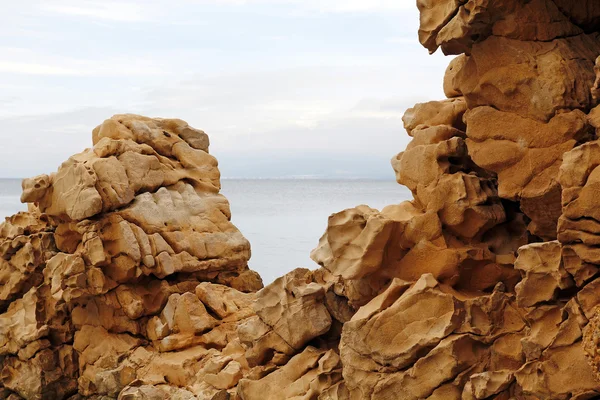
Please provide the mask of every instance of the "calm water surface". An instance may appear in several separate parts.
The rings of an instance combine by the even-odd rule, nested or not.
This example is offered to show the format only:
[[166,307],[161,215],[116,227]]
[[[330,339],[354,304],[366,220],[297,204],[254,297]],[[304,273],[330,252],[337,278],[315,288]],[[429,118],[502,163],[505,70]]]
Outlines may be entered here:
[[[317,268],[316,264],[309,258],[310,251],[318,244],[318,240],[325,230],[328,216],[335,212],[362,204],[367,204],[374,208],[381,209],[386,205],[399,203],[410,198],[410,191],[393,181],[357,180],[222,180],[222,193],[230,200],[233,222],[249,240],[252,246],[252,258],[249,266],[258,271],[267,283],[297,267]],[[0,180],[0,218],[27,208],[19,202],[21,190],[19,180]]]
[[11,215],[19,211],[24,211],[27,209],[26,205],[20,203],[21,187],[21,179],[0,179],[0,222],[4,220],[4,217]]

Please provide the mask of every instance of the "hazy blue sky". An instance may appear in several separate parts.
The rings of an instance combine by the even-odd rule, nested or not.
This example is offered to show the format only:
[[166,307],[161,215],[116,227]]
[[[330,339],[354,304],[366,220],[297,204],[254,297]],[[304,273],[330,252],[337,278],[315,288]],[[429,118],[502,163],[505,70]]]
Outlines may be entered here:
[[69,156],[91,145],[91,129],[113,114],[129,112],[153,116],[181,118],[211,135],[211,152],[219,158],[224,177],[313,175],[394,177],[388,160],[405,146],[408,140],[401,122],[402,112],[416,102],[443,97],[442,75],[449,60],[438,54],[431,56],[417,42],[418,15],[414,0],[127,0],[119,1],[51,0],[0,1],[2,13],[0,31],[0,177],[23,177],[54,170]]

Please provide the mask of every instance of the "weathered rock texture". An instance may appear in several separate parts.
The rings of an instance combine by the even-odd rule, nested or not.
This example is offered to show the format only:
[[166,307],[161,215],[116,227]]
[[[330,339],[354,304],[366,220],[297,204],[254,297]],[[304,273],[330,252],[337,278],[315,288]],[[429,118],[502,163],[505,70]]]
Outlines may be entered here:
[[398,182],[410,188],[415,199],[376,210],[364,205],[331,215],[327,229],[311,256],[320,269],[296,269],[263,288],[259,276],[247,268],[250,245],[231,223],[227,201],[219,194],[219,175],[215,159],[208,154],[208,136],[180,121],[120,115],[106,121],[92,132],[94,147],[68,159],[53,175],[24,180],[22,197],[31,211],[11,216],[0,228],[0,397],[15,399],[162,399],[259,400],[514,399],[591,399],[600,397],[600,117],[600,7],[595,0],[417,0],[421,14],[420,41],[429,50],[459,55],[450,62],[443,85],[447,99],[418,104],[404,113],[404,126],[413,141],[391,161]]
[[2,364],[0,398],[61,399],[72,395],[122,397],[145,393],[144,385],[155,385],[147,392],[162,397],[193,392],[182,388],[189,384],[197,395],[211,396],[235,386],[249,368],[236,332],[239,324],[256,314],[252,309],[256,291],[262,287],[260,276],[246,267],[250,254],[250,244],[231,223],[228,201],[219,193],[220,186],[217,162],[208,152],[208,136],[179,120],[153,119],[132,115],[116,115],[93,130],[93,147],[65,161],[54,174],[24,180],[22,200],[29,203],[29,211],[7,218],[0,228],[0,360]]

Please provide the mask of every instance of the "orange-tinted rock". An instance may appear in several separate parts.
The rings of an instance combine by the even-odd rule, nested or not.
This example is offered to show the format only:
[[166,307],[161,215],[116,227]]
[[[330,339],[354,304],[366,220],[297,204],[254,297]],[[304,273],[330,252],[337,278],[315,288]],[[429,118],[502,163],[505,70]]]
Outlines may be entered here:
[[4,223],[0,224],[0,311],[4,310],[10,302],[18,298],[20,294],[25,293],[32,287],[37,286],[42,283],[43,279],[42,271],[46,263],[56,252],[53,235],[47,222],[30,213],[19,213],[7,219]]
[[331,317],[324,303],[325,292],[323,287],[313,281],[308,270],[297,269],[275,281],[257,293],[257,297],[253,307],[260,319],[266,324],[291,347],[297,350],[301,349],[311,340],[329,331],[332,321]]
[[524,41],[493,36],[482,42],[474,45],[466,63],[457,75],[458,87],[465,98],[470,109],[480,106],[490,106],[501,111],[514,113],[526,118],[548,121],[560,110],[582,109],[586,112],[597,103],[592,97],[591,90],[595,77],[593,66],[600,49],[598,34],[580,35],[548,42],[540,42]]
[[408,187],[413,193],[418,204],[426,210],[438,213],[444,227],[456,235],[468,238],[473,238],[505,220],[504,210],[499,201],[494,180],[486,176],[479,177],[471,172],[478,171],[468,154],[461,120],[465,111],[464,102],[461,97],[443,102],[431,102],[418,105],[406,112],[404,117],[405,127],[413,139],[405,151],[396,156],[392,161],[398,182]]
[[240,380],[237,393],[242,400],[258,400],[265,399],[269,400],[303,398],[316,398],[341,380],[341,368],[339,356],[333,350],[321,351],[309,346],[301,353],[292,358],[287,364],[278,370],[258,380]]
[[560,195],[561,191],[557,178],[559,168],[562,162],[564,153],[591,137],[585,114],[578,110],[558,114],[546,123],[527,118],[508,112],[502,112],[486,106],[469,110],[464,117],[467,127],[467,143],[469,154],[478,166],[498,174],[498,195],[503,198],[521,202],[521,210],[533,220],[530,229],[536,235],[550,239],[555,238],[556,222],[561,213]]
[[[33,202],[29,212],[16,214],[0,226],[0,356],[2,363],[1,390],[27,399],[66,398],[76,393],[82,396],[106,396],[133,395],[129,384],[140,382],[159,387],[154,393],[177,393],[171,384],[191,385],[191,395],[218,394],[223,388],[233,393],[239,380],[251,371],[237,333],[238,325],[255,314],[251,307],[255,296],[237,291],[254,292],[262,287],[260,276],[247,268],[250,251],[249,243],[230,221],[231,216],[227,200],[218,193],[220,185],[216,160],[208,154],[208,136],[179,120],[152,119],[133,115],[119,115],[106,121],[93,132],[94,147],[70,158],[55,174],[39,176],[23,182],[23,201]],[[215,362],[219,357],[230,360],[217,369],[203,370],[201,364]],[[164,369],[176,365],[183,366],[171,370],[166,381]]]
[[563,244],[565,249],[572,252],[585,263],[598,264],[600,260],[597,249],[598,240],[597,239],[600,216],[596,210],[599,201],[596,195],[597,188],[600,184],[596,176],[600,160],[600,146],[598,141],[593,141],[580,146],[565,154],[563,163],[560,171],[559,180],[563,190],[562,199],[563,211],[558,223],[558,240]]
[[529,41],[545,42],[557,38],[577,35],[593,29],[590,25],[597,23],[600,11],[592,0],[587,0],[576,6],[568,0],[535,0],[524,2],[510,0],[494,1],[472,0],[463,1],[449,0],[436,1],[426,0],[419,0],[417,4],[421,14],[419,37],[421,43],[432,52],[441,47],[445,54],[453,54],[468,53],[475,44],[491,35]]
[[93,131],[93,147],[68,159],[55,173],[24,180],[22,200],[30,202],[29,211],[9,218],[0,228],[0,398],[12,399],[72,398],[256,400],[261,399],[370,400],[422,399],[499,400],[585,399],[600,398],[600,184],[600,122],[598,56],[600,52],[600,7],[594,0],[419,0],[420,21],[419,40],[430,50],[460,55],[447,68],[443,86],[447,100],[419,103],[404,114],[403,125],[412,140],[392,161],[397,181],[410,189],[415,199],[376,210],[363,205],[330,215],[325,233],[311,254],[319,270],[295,269],[263,288],[260,276],[247,268],[251,246],[230,221],[229,203],[221,194],[217,162],[208,152],[208,136],[181,121],[117,114]]
[[517,301],[521,307],[529,307],[547,302],[556,300],[560,290],[566,290],[576,285],[571,276],[564,267],[561,251],[560,243],[554,241],[552,242],[536,243],[525,246],[519,249],[519,256],[515,263],[515,268],[521,271],[523,278],[516,287]]
[[596,379],[600,381],[600,315],[597,310],[584,331],[584,349],[595,374],[596,374]]

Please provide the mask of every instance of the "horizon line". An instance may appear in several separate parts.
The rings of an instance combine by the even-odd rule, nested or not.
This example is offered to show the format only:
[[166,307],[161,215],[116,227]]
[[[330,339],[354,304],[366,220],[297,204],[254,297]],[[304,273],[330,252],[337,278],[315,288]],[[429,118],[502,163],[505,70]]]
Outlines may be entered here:
[[[220,180],[327,180],[350,181],[362,180],[381,181],[392,181],[396,182],[394,178],[374,177],[346,177],[326,176],[322,177],[316,176],[309,176],[305,177],[299,176],[285,176],[281,177],[221,177]],[[0,180],[12,180],[14,181],[27,179],[32,177],[0,177]]]

